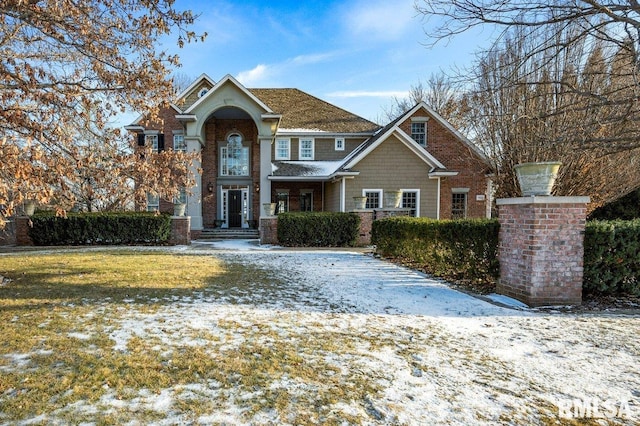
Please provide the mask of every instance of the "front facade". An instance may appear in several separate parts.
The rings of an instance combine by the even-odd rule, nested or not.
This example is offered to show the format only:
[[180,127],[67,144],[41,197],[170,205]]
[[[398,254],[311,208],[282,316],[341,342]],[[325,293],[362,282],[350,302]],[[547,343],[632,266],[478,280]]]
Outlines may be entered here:
[[[247,89],[230,75],[217,82],[203,74],[176,98],[176,102],[161,112],[159,122],[153,123],[141,118],[126,128],[138,135],[138,141],[163,149],[185,150],[199,153],[200,162],[194,165],[196,186],[185,191],[185,199],[193,233],[211,228],[255,228],[265,203],[276,203],[277,211],[349,211],[355,208],[354,197],[366,197],[366,209],[382,209],[385,194],[401,191],[401,207],[411,210],[411,215],[441,219],[464,217],[487,217],[491,208],[491,184],[488,164],[475,147],[425,104],[419,104],[384,128],[296,89]],[[172,211],[173,203],[149,198],[147,208]]]

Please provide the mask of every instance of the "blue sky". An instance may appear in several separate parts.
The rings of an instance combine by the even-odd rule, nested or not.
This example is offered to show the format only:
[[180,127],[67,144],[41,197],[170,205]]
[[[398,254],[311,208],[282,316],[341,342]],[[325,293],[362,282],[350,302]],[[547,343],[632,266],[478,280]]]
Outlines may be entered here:
[[373,121],[381,117],[383,108],[392,104],[393,96],[403,97],[412,84],[426,80],[432,72],[470,65],[475,51],[480,47],[478,33],[462,35],[446,44],[442,43],[433,48],[424,46],[429,42],[424,32],[425,21],[413,8],[414,0],[279,1],[178,1],[176,7],[180,9],[189,9],[201,15],[192,28],[198,33],[206,31],[209,35],[204,42],[192,43],[179,50],[175,45],[175,38],[169,38],[158,48],[179,54],[183,67],[176,72],[195,78],[204,72],[216,81],[230,73],[248,88],[269,87],[295,87]]

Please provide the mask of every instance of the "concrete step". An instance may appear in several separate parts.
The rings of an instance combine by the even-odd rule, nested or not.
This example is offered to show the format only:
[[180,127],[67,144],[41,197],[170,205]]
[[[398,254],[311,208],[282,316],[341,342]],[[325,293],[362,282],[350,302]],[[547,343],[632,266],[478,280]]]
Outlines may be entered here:
[[234,229],[236,228],[228,229],[216,228],[214,229],[207,229],[203,230],[198,239],[202,240],[227,239],[259,239],[259,231],[256,229]]

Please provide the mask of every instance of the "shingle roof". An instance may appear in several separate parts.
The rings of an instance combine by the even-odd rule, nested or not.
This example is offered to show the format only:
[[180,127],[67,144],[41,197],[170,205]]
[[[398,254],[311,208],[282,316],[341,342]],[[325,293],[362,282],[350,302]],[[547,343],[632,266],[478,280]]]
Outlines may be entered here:
[[271,108],[274,113],[282,114],[280,129],[305,129],[341,133],[363,133],[376,131],[381,126],[297,89],[289,88],[264,88],[262,89],[247,89],[254,95]]

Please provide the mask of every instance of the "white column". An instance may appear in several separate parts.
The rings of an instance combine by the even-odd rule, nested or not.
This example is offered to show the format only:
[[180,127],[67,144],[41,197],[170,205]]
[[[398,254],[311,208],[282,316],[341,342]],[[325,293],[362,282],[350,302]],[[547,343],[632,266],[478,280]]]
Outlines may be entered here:
[[346,179],[344,176],[341,181],[340,198],[340,212],[345,212],[346,210]]
[[[194,176],[195,184],[191,189],[191,194],[187,196],[187,210],[186,214],[191,217],[191,230],[203,230],[202,207],[202,177],[198,170],[201,168],[201,163],[200,159],[194,160],[194,161],[190,168]],[[187,152],[192,153],[194,152],[201,153],[201,145],[198,138],[193,138],[185,137],[185,141],[187,146]]]
[[[271,174],[272,166],[271,160],[272,144],[272,138],[260,138],[260,206],[265,203],[271,203],[271,181],[267,178]],[[255,218],[257,219],[257,214]]]

